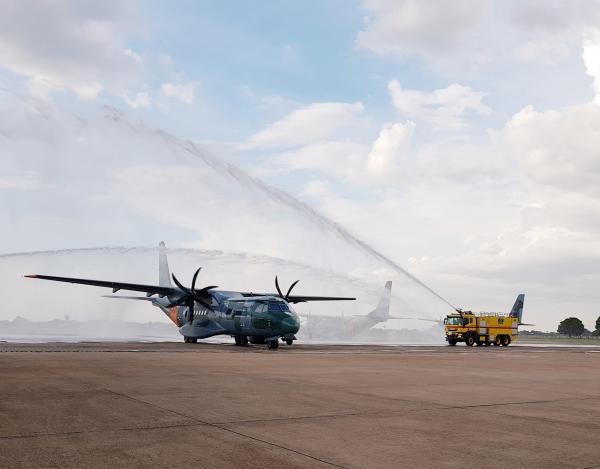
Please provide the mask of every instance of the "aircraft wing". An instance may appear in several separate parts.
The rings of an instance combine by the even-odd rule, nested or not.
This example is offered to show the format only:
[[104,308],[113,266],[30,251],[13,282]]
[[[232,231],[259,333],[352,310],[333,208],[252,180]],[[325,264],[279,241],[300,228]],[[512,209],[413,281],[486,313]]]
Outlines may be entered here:
[[125,290],[143,292],[149,297],[156,294],[163,297],[180,291],[172,287],[137,284],[87,279],[39,275],[34,274],[32,275],[25,275],[25,277],[62,282],[86,285],[111,288],[114,293],[120,290]]
[[315,296],[309,296],[293,295],[288,297],[288,302],[295,303],[301,302],[320,301],[350,301],[357,299],[353,297],[337,297]]
[[[316,301],[334,301],[357,300],[353,297],[341,297],[319,296],[290,295],[285,300],[290,303],[294,303]],[[280,297],[279,293],[263,293],[243,292],[239,292],[245,297]]]

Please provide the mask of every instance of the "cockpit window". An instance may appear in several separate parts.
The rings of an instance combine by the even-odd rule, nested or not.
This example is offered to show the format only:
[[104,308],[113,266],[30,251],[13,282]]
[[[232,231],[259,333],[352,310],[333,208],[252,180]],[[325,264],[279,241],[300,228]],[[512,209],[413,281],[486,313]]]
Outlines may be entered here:
[[287,304],[283,302],[273,302],[268,304],[268,312],[288,312],[289,308]]

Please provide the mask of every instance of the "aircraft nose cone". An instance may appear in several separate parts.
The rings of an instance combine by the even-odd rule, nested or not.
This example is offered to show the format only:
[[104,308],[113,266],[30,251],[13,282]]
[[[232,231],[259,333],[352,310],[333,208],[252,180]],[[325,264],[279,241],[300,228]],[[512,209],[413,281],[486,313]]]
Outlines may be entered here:
[[281,325],[283,333],[288,334],[288,333],[295,334],[299,329],[299,325],[300,327],[299,321],[295,318],[291,316],[289,316],[282,320]]

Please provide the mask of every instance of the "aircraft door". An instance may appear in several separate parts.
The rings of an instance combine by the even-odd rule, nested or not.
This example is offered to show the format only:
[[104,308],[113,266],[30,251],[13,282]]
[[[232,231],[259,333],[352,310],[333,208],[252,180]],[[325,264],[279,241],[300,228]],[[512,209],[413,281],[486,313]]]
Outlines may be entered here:
[[250,311],[247,310],[243,311],[240,321],[241,323],[241,328],[247,330],[250,326],[250,319],[251,321]]
[[234,311],[232,313],[234,325],[234,330],[237,331],[242,331],[242,317],[244,313],[244,308],[243,304],[236,304],[235,307]]
[[267,329],[268,325],[268,321],[266,313],[267,313],[267,304],[259,303],[255,308],[252,314],[251,320],[251,324],[254,329]]
[[234,325],[234,329],[237,331],[241,331],[242,327],[241,326],[241,311],[234,311],[233,313]]

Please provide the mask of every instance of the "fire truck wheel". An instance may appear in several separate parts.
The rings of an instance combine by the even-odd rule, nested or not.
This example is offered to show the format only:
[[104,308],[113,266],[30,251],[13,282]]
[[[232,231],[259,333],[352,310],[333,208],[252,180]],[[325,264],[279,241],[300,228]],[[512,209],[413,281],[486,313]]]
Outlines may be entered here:
[[494,346],[500,346],[501,344],[501,338],[500,336],[496,336],[494,342],[493,341]]
[[475,338],[473,335],[470,334],[466,336],[464,340],[465,340],[465,344],[468,346],[472,346],[476,343]]
[[503,337],[502,335],[501,344],[503,346],[508,346],[510,343],[510,337],[506,335],[504,335]]
[[456,346],[457,342],[455,339],[449,339],[448,341],[448,345],[452,346]]

